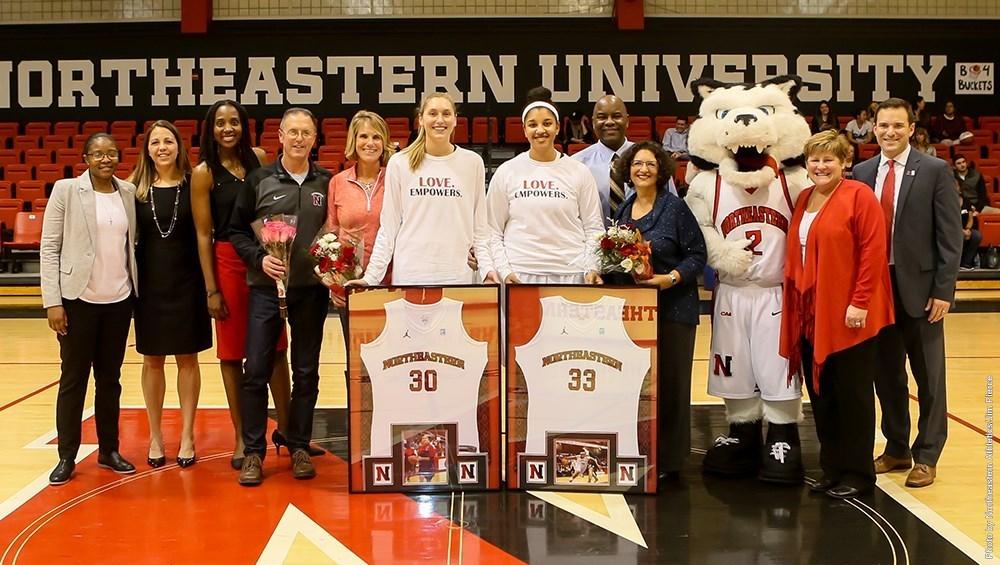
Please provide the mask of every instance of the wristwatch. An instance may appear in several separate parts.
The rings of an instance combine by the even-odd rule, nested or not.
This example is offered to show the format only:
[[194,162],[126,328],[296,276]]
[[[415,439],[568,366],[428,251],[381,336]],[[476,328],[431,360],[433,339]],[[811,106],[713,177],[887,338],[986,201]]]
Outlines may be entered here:
[[671,283],[671,286],[676,286],[677,282],[678,282],[677,277],[672,270],[668,275],[670,279]]

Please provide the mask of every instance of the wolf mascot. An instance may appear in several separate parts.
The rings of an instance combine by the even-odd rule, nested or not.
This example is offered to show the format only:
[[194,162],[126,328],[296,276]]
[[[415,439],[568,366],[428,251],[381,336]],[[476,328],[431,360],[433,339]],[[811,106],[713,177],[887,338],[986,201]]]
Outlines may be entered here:
[[[707,244],[709,265],[718,271],[720,284],[715,292],[708,392],[725,400],[729,434],[717,438],[703,460],[705,472],[734,476],[757,474],[762,481],[799,484],[804,476],[798,430],[801,413],[801,386],[799,380],[788,380],[787,360],[779,355],[783,273],[787,232],[795,200],[808,182],[802,163],[803,145],[810,135],[809,127],[792,103],[802,81],[798,76],[782,76],[756,84],[727,84],[706,78],[693,83],[694,93],[702,98],[698,119],[691,124],[688,142],[691,161],[699,171],[692,177],[686,201],[700,223]],[[767,438],[762,446],[762,419],[768,422]]]

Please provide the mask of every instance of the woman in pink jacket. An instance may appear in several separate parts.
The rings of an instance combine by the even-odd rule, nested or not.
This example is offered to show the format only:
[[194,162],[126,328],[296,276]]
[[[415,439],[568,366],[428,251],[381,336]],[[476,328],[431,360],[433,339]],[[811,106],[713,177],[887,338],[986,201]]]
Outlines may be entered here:
[[[366,270],[379,227],[384,191],[385,166],[393,152],[387,124],[383,118],[375,113],[363,110],[355,114],[349,125],[345,155],[356,164],[333,177],[330,182],[328,192],[328,215],[327,228],[341,239],[346,238],[363,242],[364,250],[362,265]],[[331,293],[331,300],[338,307],[345,338],[347,334],[345,302],[337,293]],[[388,284],[391,274],[390,270],[381,284]]]

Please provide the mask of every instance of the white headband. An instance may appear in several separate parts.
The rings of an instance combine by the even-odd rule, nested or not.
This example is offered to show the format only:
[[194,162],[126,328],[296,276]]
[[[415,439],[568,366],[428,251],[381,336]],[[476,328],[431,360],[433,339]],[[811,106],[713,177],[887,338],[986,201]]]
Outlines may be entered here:
[[532,110],[538,108],[545,108],[552,112],[558,122],[559,118],[559,114],[555,107],[547,102],[541,101],[536,101],[527,105],[524,109],[522,113],[522,124],[526,119],[527,114]]

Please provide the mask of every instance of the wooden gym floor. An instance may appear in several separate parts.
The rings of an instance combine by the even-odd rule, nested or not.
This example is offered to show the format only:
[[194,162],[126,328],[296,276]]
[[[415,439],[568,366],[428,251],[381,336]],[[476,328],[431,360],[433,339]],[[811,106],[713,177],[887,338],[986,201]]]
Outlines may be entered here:
[[[85,415],[84,444],[75,480],[60,488],[47,487],[47,476],[55,462],[54,405],[59,371],[57,342],[43,319],[0,319],[0,538],[0,563],[126,562],[133,563],[617,563],[964,563],[985,561],[992,550],[992,506],[992,396],[988,381],[1000,365],[1000,313],[957,313],[946,318],[950,439],[939,464],[937,483],[925,489],[903,488],[905,473],[882,475],[876,494],[848,503],[808,494],[804,487],[776,488],[752,480],[724,481],[703,477],[699,471],[702,452],[724,428],[721,405],[705,393],[709,320],[705,317],[699,331],[694,372],[692,457],[680,483],[668,483],[657,497],[500,492],[465,496],[347,495],[343,336],[336,318],[328,319],[315,436],[332,453],[315,459],[320,477],[308,483],[291,480],[288,455],[266,457],[264,486],[256,489],[239,488],[229,462],[233,434],[213,350],[202,353],[202,393],[197,425],[199,463],[183,471],[174,464],[154,470],[145,465],[147,429],[139,381],[141,358],[130,345],[123,373],[122,452],[140,471],[125,479],[96,467],[91,394]],[[814,428],[808,415],[802,431],[808,475],[818,477]],[[180,414],[168,408],[165,418],[168,457],[176,453]],[[176,396],[168,368],[167,406],[176,408]],[[916,398],[910,406],[916,422]]]

